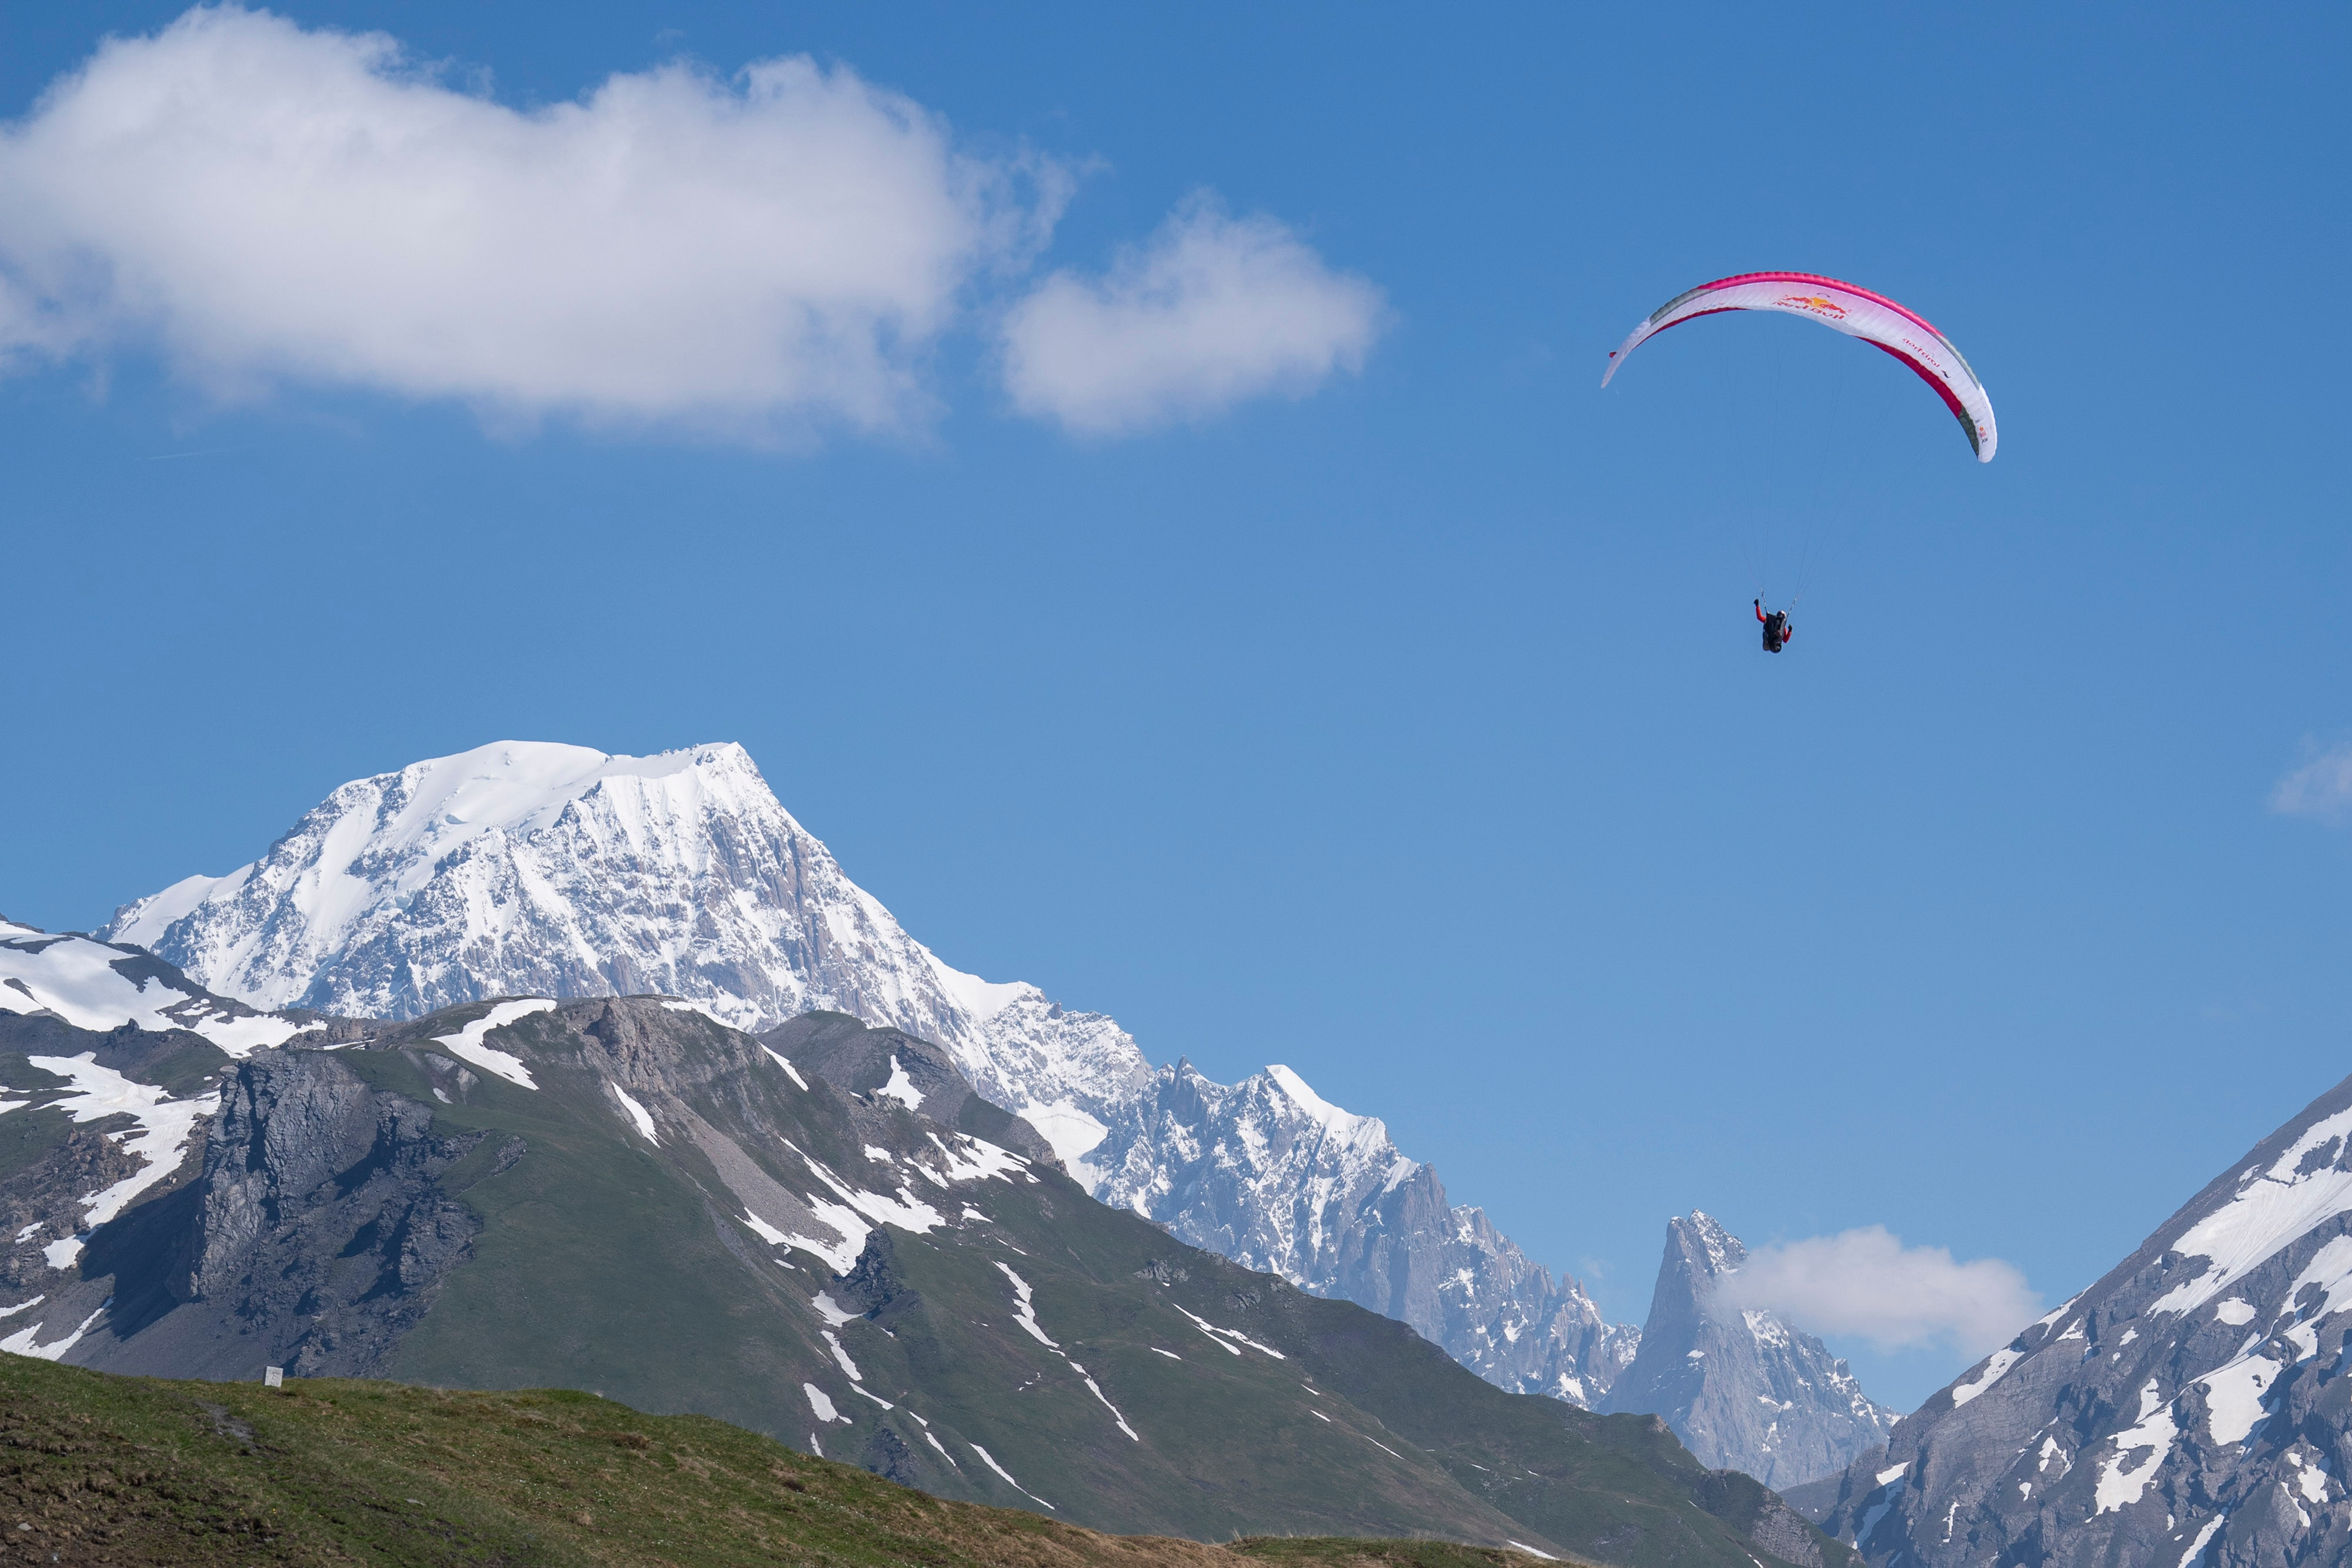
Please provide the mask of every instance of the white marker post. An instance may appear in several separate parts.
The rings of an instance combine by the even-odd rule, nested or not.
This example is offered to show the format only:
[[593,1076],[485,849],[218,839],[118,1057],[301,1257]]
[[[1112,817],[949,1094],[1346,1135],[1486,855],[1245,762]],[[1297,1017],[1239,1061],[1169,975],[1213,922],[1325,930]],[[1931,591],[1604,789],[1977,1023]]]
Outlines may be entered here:
[[266,1387],[275,1389],[282,1388],[284,1374],[282,1367],[272,1365],[265,1366],[264,1380]]

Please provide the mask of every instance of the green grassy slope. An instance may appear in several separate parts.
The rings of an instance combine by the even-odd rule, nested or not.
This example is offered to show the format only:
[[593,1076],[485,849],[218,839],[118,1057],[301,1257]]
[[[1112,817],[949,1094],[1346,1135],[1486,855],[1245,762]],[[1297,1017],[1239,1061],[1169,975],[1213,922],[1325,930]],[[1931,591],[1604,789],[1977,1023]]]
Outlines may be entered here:
[[[1102,1207],[1057,1175],[921,1193],[959,1220],[922,1237],[886,1230],[884,1240],[936,1256],[923,1310],[883,1331],[861,1320],[835,1333],[886,1409],[852,1389],[811,1303],[830,1272],[804,1251],[778,1252],[740,1224],[706,1148],[668,1130],[656,1146],[633,1133],[593,1075],[566,1066],[580,1041],[571,1010],[528,1019],[496,1038],[531,1060],[536,1091],[487,1077],[436,1114],[440,1129],[488,1134],[441,1182],[485,1218],[473,1257],[383,1370],[404,1380],[472,1387],[573,1386],[656,1410],[701,1412],[851,1461],[894,1458],[899,1476],[935,1494],[1048,1512],[1107,1530],[1220,1539],[1263,1531],[1448,1536],[1497,1545],[1514,1538],[1556,1552],[1540,1531],[1481,1501],[1421,1453],[1324,1442],[1292,1379],[1169,1362],[1137,1345],[1103,1343],[1101,1366],[1077,1355],[1114,1404],[1132,1389],[1152,1411],[1145,1440],[1129,1439],[1064,1359],[1014,1326],[1010,1281],[991,1264],[1021,1257],[993,1239],[997,1224],[961,1218],[966,1200],[1005,1217],[1039,1250],[1074,1217],[1098,1220],[1132,1240],[1166,1241],[1143,1221]],[[866,1151],[922,1147],[926,1124],[887,1099],[852,1109],[819,1080],[807,1091],[696,1014],[656,1019],[673,1076],[701,1080],[686,1107],[783,1185],[811,1186],[795,1146],[862,1186],[887,1193],[899,1182]],[[1108,1291],[1076,1278],[1057,1291],[1047,1333],[1103,1341],[1092,1324],[1147,1301],[1140,1281]],[[338,1053],[373,1083],[422,1101],[436,1082],[407,1050]],[[444,1016],[384,1041],[388,1048],[453,1027]],[[820,1420],[804,1385],[817,1385],[841,1419]],[[1328,1418],[1370,1428],[1343,1401],[1329,1401]],[[519,1137],[529,1151],[501,1172],[497,1152]],[[1009,1484],[971,1447],[976,1444],[1015,1479]]]
[[1212,1546],[1186,1541],[1106,1536],[1023,1512],[939,1500],[702,1416],[655,1417],[591,1396],[566,1392],[458,1393],[372,1382],[292,1382],[286,1390],[121,1377],[0,1355],[0,1561],[70,1564],[676,1564],[684,1568],[786,1562],[826,1568],[912,1568],[950,1563],[1001,1568],[1242,1568],[1253,1558],[1307,1568],[1504,1568],[1527,1557],[1433,1542],[1282,1540]]
[[[995,1224],[887,1239],[894,1270],[923,1307],[889,1321],[890,1341],[862,1322],[843,1328],[873,1387],[888,1390],[903,1357],[905,1387],[953,1387],[955,1419],[1020,1478],[1054,1475],[1120,1498],[1134,1525],[1214,1536],[1193,1523],[1216,1510],[1278,1509],[1310,1529],[1400,1532],[1436,1517],[1466,1540],[1517,1541],[1632,1564],[1748,1563],[1758,1550],[1746,1535],[1781,1504],[1749,1477],[1706,1469],[1653,1416],[1600,1416],[1548,1398],[1507,1394],[1477,1379],[1406,1326],[1181,1245],[1137,1218],[1094,1203],[1058,1176],[992,1207]],[[1017,1296],[1005,1267],[1031,1285],[1037,1321],[1098,1384],[1147,1443],[1128,1444],[1076,1375],[1003,1330]],[[1180,1474],[1156,1472],[1142,1451],[1148,1443],[1185,1455]],[[1843,1547],[1803,1531],[1823,1563],[1844,1562]],[[1021,1367],[1039,1382],[1019,1389]]]

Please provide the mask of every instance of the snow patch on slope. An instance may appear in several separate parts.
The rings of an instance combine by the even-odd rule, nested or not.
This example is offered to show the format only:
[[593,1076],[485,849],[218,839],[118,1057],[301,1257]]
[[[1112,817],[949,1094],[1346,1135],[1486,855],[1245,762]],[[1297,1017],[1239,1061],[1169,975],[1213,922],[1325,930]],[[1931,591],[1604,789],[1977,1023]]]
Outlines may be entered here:
[[538,1088],[522,1059],[482,1043],[488,1034],[532,1015],[554,1009],[559,1004],[544,998],[498,1002],[485,1015],[467,1024],[456,1034],[433,1037],[436,1041],[460,1058],[507,1082],[534,1091]]
[[967,1440],[967,1444],[997,1476],[1024,1495],[1051,1511],[1055,1506],[1019,1485],[986,1449],[977,1443],[971,1443]]
[[608,1086],[617,1099],[622,1109],[639,1133],[649,1142],[658,1145],[660,1141],[653,1119],[646,1107],[617,1084],[608,1082]]
[[925,949],[925,956],[939,984],[957,1005],[975,1021],[984,1023],[1026,996],[1037,994],[1036,988],[1023,982],[993,983],[952,968]]
[[[2095,1487],[2095,1512],[2102,1514],[2118,1510],[2140,1500],[2173,1446],[2179,1430],[2168,1403],[2161,1396],[2157,1381],[2151,1378],[2141,1390],[2137,1423],[2115,1436],[2116,1454],[2102,1463]],[[2135,1465],[2133,1456],[2143,1453],[2147,1456]]]
[[46,1344],[37,1343],[37,1335],[44,1325],[37,1322],[18,1333],[0,1340],[0,1351],[54,1362],[58,1360],[83,1338],[90,1327],[112,1304],[110,1297],[63,1339]]
[[2197,1380],[2208,1392],[2209,1425],[2211,1437],[2218,1443],[2242,1442],[2264,1417],[2263,1396],[2282,1368],[2280,1362],[2258,1355],[2239,1358]]
[[888,1082],[877,1092],[881,1095],[898,1100],[910,1111],[919,1111],[924,1098],[894,1052],[889,1057],[891,1071]]
[[1059,1346],[1043,1330],[1034,1314],[1032,1286],[1010,1267],[1000,1260],[995,1265],[1012,1282],[1015,1294],[1014,1314],[1017,1325],[1045,1347],[1058,1350]]
[[1092,1114],[1066,1100],[1048,1104],[1028,1103],[1015,1113],[1030,1123],[1045,1140],[1066,1167],[1091,1186],[1101,1178],[1085,1168],[1085,1156],[1100,1145],[1108,1132],[1104,1123]]
[[1955,1385],[1952,1389],[1952,1401],[1955,1406],[1964,1406],[1990,1388],[2010,1371],[2026,1354],[2012,1345],[1997,1352],[1990,1357],[1978,1375],[1967,1382]]

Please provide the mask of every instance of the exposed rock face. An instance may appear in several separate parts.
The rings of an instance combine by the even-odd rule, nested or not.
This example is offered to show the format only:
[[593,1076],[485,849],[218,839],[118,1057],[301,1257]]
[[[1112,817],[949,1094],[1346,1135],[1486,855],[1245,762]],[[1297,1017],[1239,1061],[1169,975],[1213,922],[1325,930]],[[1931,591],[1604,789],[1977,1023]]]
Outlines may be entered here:
[[1823,1555],[1815,1534],[1801,1517],[1784,1504],[1767,1509],[1749,1531],[1751,1538],[1767,1552],[1806,1568],[1822,1568]]
[[1320,1099],[1292,1071],[1277,1065],[1228,1087],[1211,1082],[1181,1061],[1155,1073],[1151,1094],[1117,1111],[1106,1136],[1077,1169],[1103,1200],[1158,1220],[1181,1239],[1286,1278],[1318,1294],[1351,1301],[1406,1322],[1496,1385],[1592,1406],[1632,1355],[1638,1332],[1608,1324],[1574,1279],[1556,1280],[1522,1253],[1474,1207],[1451,1207],[1434,1170],[1399,1153],[1379,1118],[1353,1115]]
[[1746,1260],[1744,1246],[1707,1215],[1670,1219],[1664,1260],[1637,1355],[1609,1393],[1604,1409],[1662,1415],[1703,1463],[1742,1470],[1778,1490],[1833,1474],[1883,1442],[1896,1417],[1866,1399],[1848,1368],[1820,1342],[1765,1311],[1717,1307],[1717,1285]]
[[2267,1568],[2352,1562],[2352,1081],[2347,1079],[2217,1178],[2107,1275],[1940,1392],[1895,1427],[1885,1453],[1859,1460],[1845,1473],[1826,1527],[1862,1547],[1871,1564],[1956,1568],[1962,1564],[2162,1564],[2164,1568]]
[[12,1172],[0,1184],[0,1244],[22,1237],[0,1255],[0,1285],[10,1306],[44,1289],[58,1270],[50,1263],[42,1244],[51,1239],[74,1236],[87,1195],[105,1190],[138,1172],[142,1163],[106,1132],[95,1127],[72,1127],[39,1159]]
[[[195,1182],[180,1201],[142,1212],[140,1223],[94,1237],[87,1268],[118,1277],[111,1324],[121,1340],[97,1340],[85,1363],[109,1370],[244,1377],[266,1361],[305,1375],[367,1375],[429,1308],[447,1274],[464,1260],[479,1220],[439,1189],[435,1179],[478,1143],[480,1134],[436,1137],[429,1107],[370,1087],[331,1054],[263,1051],[239,1064],[226,1083]],[[129,1337],[151,1322],[158,1330],[133,1342]]]
[[[178,1193],[193,1178],[217,1098],[213,1084],[231,1059],[220,1046],[186,1027],[187,1021],[213,1016],[209,998],[152,958],[77,939],[0,942],[19,983],[0,988],[0,1344],[1,1351],[56,1360],[78,1343],[102,1313],[110,1293],[103,1282],[83,1277],[82,1260],[93,1236],[127,1209]],[[51,1000],[85,1021],[71,1023]]]

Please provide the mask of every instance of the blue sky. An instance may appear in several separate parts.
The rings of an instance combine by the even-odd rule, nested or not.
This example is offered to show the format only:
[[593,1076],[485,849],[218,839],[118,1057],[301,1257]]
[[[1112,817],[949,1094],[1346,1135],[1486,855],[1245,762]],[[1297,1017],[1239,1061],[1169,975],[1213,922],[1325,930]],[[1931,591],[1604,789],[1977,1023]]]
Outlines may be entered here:
[[[411,52],[401,80],[536,111],[680,59],[713,74],[799,54],[902,99],[976,197],[859,365],[808,394],[709,390],[726,344],[671,331],[672,279],[618,269],[584,367],[493,312],[410,361],[411,336],[288,339],[205,301],[303,268],[246,217],[210,235],[239,266],[198,286],[133,170],[68,180],[35,106],[107,34],[153,34],[178,5],[59,6],[0,23],[1,181],[66,180],[82,227],[0,219],[0,278],[105,261],[100,299],[0,321],[0,524],[9,584],[0,910],[54,928],[90,926],[127,898],[248,860],[337,782],[509,736],[635,752],[735,738],[855,876],[950,962],[1118,1015],[1150,1052],[1229,1079],[1276,1060],[1392,1133],[1541,1260],[1581,1274],[1616,1318],[1644,1312],[1665,1217],[1704,1207],[1755,1245],[1885,1225],[1909,1243],[2012,1262],[2052,1304],[2094,1280],[2231,1160],[2347,1071],[2347,662],[2352,563],[2340,491],[2347,27],[2342,10],[1696,8],[1678,16],[1527,7],[1465,19],[1344,5],[1192,11],[583,5],[555,30],[521,7],[294,5],[301,29],[389,31]],[[1024,302],[1108,300],[1189,235],[1326,324],[1271,350],[1237,305],[1203,362],[1170,373],[1140,349],[1129,394],[1020,366]],[[1718,317],[1657,340],[1602,394],[1603,355],[1647,309],[1706,277],[1781,267],[1847,277],[1910,303],[1967,351],[2001,413],[2001,455],[1981,468],[1936,399],[1889,360],[1791,319]],[[1908,1408],[1969,1359],[1947,1344],[1891,1351],[1843,1335],[1871,1391]],[[1795,645],[1767,659],[1744,601],[1811,550]],[[481,266],[553,280],[609,254],[525,235]],[[329,269],[284,310],[428,311]],[[248,213],[247,172],[180,168],[169,193],[194,212]]]

